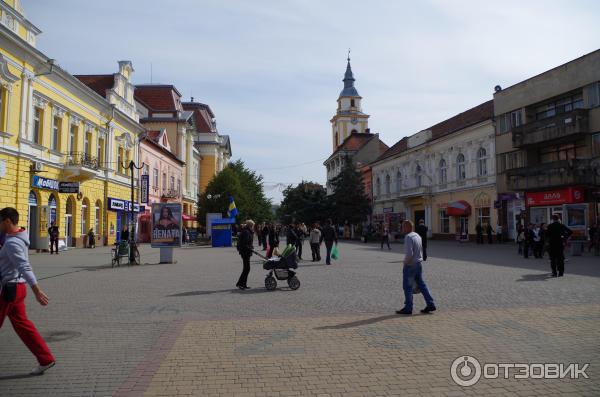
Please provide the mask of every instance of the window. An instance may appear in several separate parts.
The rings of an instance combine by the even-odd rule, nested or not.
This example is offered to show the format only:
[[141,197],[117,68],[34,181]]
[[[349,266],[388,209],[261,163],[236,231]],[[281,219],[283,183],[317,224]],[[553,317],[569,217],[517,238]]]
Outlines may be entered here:
[[440,219],[440,223],[439,232],[442,233],[450,233],[450,226],[449,217],[446,213],[446,209],[440,209],[439,211]]
[[355,100],[353,99],[351,99],[350,107],[351,105],[351,107],[355,107]]
[[387,174],[385,180],[385,192],[388,196],[391,192],[391,179],[389,174]]
[[76,152],[77,136],[78,127],[76,125],[72,125],[70,126],[69,135],[69,144],[68,151],[71,152]]
[[593,153],[596,155],[600,155],[600,133],[599,133],[592,135],[592,143]]
[[510,113],[511,125],[512,129],[513,128],[520,126],[522,123],[522,115],[521,110],[517,110]]
[[442,184],[446,184],[447,182],[447,170],[446,161],[443,159],[441,159],[439,163],[439,183]]
[[401,192],[402,184],[402,173],[399,171],[398,170],[396,177],[396,193],[400,193]]
[[159,185],[159,176],[158,169],[154,168],[153,171],[153,185],[154,189],[158,189]]
[[180,195],[181,191],[181,179],[178,179],[177,182],[177,191]]
[[421,187],[422,185],[422,169],[420,165],[418,164],[417,164],[415,172],[416,184],[417,187]]
[[167,185],[167,177],[166,173],[163,173],[162,176],[162,189],[163,191],[167,190],[168,186]]
[[101,215],[100,210],[100,206],[99,208],[98,203],[96,203],[95,212],[95,221],[94,230],[96,235],[98,235],[100,232],[100,226],[99,228]]
[[580,93],[567,97],[562,98],[553,102],[545,104],[536,108],[536,119],[540,120],[552,117],[558,114],[567,113],[572,111],[575,109],[579,109],[583,108],[583,95]]
[[577,158],[578,148],[583,148],[577,146],[573,143],[570,144],[558,145],[543,148],[539,150],[540,158],[540,163],[547,163],[556,161],[571,160]]
[[41,144],[42,132],[42,126],[43,112],[44,111],[39,108],[35,107],[34,109],[33,126],[33,133],[32,140],[34,143]]
[[510,125],[508,117],[508,114],[504,114],[499,116],[498,115],[497,123],[498,129],[498,133],[501,134],[508,132],[510,129]]
[[103,138],[99,138],[98,142],[97,153],[97,161],[99,165],[104,164],[104,157],[105,143],[105,139]]
[[4,132],[8,127],[9,126],[4,126],[4,124],[5,116],[4,118],[5,110],[8,112],[8,109],[4,109],[6,92],[4,89],[0,88],[0,127]]
[[59,150],[60,128],[61,128],[62,120],[60,117],[54,117],[53,120],[52,132],[51,141],[51,149],[55,151]]
[[117,169],[119,173],[123,173],[126,171],[123,169],[124,165],[124,149],[121,147],[119,147],[117,151]]
[[600,106],[600,81],[589,86],[588,88],[589,106],[590,108]]
[[479,177],[488,175],[487,174],[487,153],[485,149],[481,147],[478,151],[477,156],[477,173]]
[[88,208],[86,204],[82,204],[81,209],[81,235],[86,235],[87,233],[87,225],[86,221],[88,217]]
[[380,179],[379,176],[376,180],[376,195],[378,198],[381,194],[381,186]]
[[92,137],[91,136],[91,131],[87,130],[84,136],[84,153],[86,158],[88,158],[90,156],[91,150],[91,141]]
[[483,226],[487,226],[485,225],[491,224],[490,212],[490,208],[488,207],[484,207],[480,208],[477,208],[477,221]]
[[170,178],[170,190],[173,191],[175,190],[175,178],[176,177],[172,176]]
[[457,180],[462,181],[466,180],[466,175],[465,158],[464,156],[461,152],[457,157]]

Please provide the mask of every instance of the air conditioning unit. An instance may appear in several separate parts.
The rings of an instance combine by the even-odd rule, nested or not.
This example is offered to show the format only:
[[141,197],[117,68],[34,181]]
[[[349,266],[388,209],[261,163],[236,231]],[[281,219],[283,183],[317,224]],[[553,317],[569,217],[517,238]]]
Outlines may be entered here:
[[43,171],[43,163],[38,161],[34,161],[32,167],[32,168],[34,172],[38,172]]

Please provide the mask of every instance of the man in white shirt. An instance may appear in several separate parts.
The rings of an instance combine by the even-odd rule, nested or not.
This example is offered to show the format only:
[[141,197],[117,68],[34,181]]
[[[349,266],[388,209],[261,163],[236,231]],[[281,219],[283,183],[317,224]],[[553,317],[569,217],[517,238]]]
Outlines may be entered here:
[[402,225],[402,230],[405,235],[404,244],[405,256],[403,270],[403,286],[405,297],[405,307],[395,313],[400,314],[411,315],[413,308],[413,280],[419,288],[425,300],[427,305],[420,313],[431,313],[437,309],[422,276],[422,270],[423,252],[421,236],[414,232],[414,224],[409,220],[405,220]]

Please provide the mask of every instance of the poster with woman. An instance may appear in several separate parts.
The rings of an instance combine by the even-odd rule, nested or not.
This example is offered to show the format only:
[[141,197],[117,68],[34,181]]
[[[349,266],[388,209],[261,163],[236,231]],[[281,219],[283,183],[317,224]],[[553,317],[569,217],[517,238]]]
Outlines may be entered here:
[[152,205],[152,222],[151,245],[153,248],[168,247],[181,247],[182,225],[182,207],[180,203],[156,203]]

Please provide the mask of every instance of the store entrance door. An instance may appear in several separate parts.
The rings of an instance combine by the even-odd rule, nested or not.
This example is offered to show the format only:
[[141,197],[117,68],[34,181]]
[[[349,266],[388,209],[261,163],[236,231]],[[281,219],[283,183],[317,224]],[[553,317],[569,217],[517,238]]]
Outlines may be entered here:
[[425,220],[425,211],[423,210],[417,210],[415,211],[414,212],[414,221],[415,225],[418,225],[420,220]]

